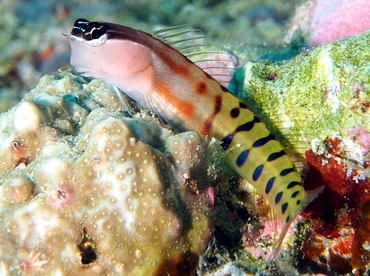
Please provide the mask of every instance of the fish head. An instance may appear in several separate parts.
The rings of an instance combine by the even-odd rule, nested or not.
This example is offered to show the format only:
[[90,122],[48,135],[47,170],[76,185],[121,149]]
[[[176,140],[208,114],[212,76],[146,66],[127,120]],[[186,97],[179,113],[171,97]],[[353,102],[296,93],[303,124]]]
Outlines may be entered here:
[[78,73],[86,77],[98,78],[108,83],[116,86],[125,91],[136,91],[150,88],[153,73],[151,69],[152,65],[152,58],[150,48],[143,43],[139,43],[138,34],[135,34],[135,30],[122,26],[114,24],[101,22],[91,22],[85,19],[77,19],[69,36],[71,51],[70,63]]

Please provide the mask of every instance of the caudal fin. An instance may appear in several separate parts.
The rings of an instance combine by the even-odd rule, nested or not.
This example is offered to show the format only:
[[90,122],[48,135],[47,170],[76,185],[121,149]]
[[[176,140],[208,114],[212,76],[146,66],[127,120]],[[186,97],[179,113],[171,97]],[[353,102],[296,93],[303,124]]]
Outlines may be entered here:
[[290,222],[285,223],[282,229],[278,239],[274,246],[273,250],[271,254],[267,259],[271,261],[274,260],[279,256],[281,247],[284,239],[289,228],[292,222],[293,221],[288,221]]
[[[283,228],[282,229],[278,239],[275,245],[271,254],[268,258],[271,261],[275,259],[279,256],[281,247],[284,239],[291,224],[292,224],[293,220],[291,220],[286,223],[285,223]],[[308,205],[324,190],[325,186],[321,186],[321,187],[308,191],[306,191],[306,199],[303,205],[302,204],[302,209],[303,209]]]

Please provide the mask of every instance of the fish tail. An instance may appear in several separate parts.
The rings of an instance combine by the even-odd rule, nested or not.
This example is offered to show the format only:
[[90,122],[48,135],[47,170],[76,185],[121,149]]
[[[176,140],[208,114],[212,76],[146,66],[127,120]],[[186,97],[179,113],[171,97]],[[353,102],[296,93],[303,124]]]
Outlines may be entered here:
[[[295,219],[296,218],[294,218],[284,223],[284,225],[274,246],[273,250],[268,258],[269,261],[272,261],[276,259],[279,255],[281,251],[281,247],[285,237],[292,223]],[[322,186],[321,186],[317,188],[309,191],[306,191],[306,197],[305,201],[302,205],[302,209],[303,209],[309,205],[324,189],[326,187]]]

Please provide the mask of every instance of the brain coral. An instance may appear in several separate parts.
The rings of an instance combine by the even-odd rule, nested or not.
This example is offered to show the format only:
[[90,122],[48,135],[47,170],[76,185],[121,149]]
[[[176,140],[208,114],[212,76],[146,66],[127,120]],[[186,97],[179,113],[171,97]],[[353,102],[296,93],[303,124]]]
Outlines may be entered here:
[[209,215],[213,199],[206,173],[201,173],[196,168],[207,168],[205,155],[206,147],[197,134],[190,132],[174,135],[154,118],[142,112],[130,118],[125,117],[117,96],[100,81],[94,80],[89,83],[71,73],[62,71],[54,76],[44,76],[34,90],[27,94],[21,103],[6,113],[0,114],[0,211],[0,275],[97,275],[192,275],[198,261],[198,257],[206,247],[211,234],[212,224]]

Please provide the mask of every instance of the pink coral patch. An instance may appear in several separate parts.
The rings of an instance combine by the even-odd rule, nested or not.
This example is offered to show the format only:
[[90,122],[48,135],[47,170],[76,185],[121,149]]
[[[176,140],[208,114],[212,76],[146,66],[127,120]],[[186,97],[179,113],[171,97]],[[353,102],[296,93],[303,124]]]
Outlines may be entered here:
[[356,0],[351,1],[345,0],[315,0],[312,8],[310,12],[311,23],[310,27],[311,37],[309,42],[310,46],[316,46],[320,44],[325,44],[346,37],[355,35],[364,32],[370,28],[370,1]]
[[348,134],[354,137],[355,142],[358,144],[365,153],[369,153],[370,151],[370,132],[360,126],[355,127],[355,128],[348,130]]

